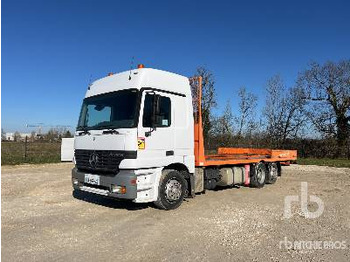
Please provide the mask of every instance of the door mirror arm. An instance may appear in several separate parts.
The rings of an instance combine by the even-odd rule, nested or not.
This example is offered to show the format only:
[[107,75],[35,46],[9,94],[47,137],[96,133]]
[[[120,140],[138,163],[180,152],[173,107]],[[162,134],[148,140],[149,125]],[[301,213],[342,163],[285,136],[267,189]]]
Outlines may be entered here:
[[151,136],[152,132],[155,131],[156,131],[156,127],[151,127],[149,131],[145,132],[145,136],[147,137]]
[[147,137],[151,136],[151,133],[154,131],[156,131],[156,125],[157,127],[156,121],[157,123],[157,117],[160,113],[160,95],[156,94],[154,94],[153,101],[152,113],[151,120],[151,124],[150,131],[146,132],[145,135]]

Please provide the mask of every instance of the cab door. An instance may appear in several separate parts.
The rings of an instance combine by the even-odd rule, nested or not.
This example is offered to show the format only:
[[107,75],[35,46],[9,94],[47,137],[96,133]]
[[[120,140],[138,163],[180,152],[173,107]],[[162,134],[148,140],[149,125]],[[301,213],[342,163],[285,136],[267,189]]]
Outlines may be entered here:
[[174,110],[172,100],[172,95],[170,94],[157,91],[144,91],[142,95],[142,99],[141,103],[138,133],[138,159],[143,163],[140,165],[154,167],[167,165],[171,161],[170,159],[174,154],[174,129],[173,119],[174,117]]

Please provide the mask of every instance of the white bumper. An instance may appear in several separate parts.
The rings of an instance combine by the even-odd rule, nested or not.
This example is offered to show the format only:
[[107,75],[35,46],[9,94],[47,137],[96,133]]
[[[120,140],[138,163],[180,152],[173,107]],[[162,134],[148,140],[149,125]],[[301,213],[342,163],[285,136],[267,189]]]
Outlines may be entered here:
[[158,197],[158,193],[159,183],[163,168],[161,167],[162,168],[144,169],[135,170],[135,173],[137,177],[137,197],[134,201],[134,202],[139,203],[143,203],[152,202],[156,201]]

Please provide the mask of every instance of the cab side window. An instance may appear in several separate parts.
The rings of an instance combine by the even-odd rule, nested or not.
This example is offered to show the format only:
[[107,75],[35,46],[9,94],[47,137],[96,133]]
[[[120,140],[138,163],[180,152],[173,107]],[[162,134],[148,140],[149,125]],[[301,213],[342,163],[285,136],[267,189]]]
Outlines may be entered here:
[[[155,127],[169,127],[171,124],[171,101],[169,97],[161,96],[159,98],[159,112],[160,113],[155,116]],[[154,103],[154,94],[146,94],[144,103],[143,118],[143,127],[152,127],[152,114]]]

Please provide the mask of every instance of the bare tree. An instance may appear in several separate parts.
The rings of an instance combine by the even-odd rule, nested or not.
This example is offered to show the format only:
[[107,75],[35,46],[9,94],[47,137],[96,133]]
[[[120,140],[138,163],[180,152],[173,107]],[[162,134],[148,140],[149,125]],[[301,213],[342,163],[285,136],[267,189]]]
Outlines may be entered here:
[[247,91],[245,87],[241,87],[239,90],[238,94],[239,100],[239,114],[236,118],[237,127],[238,129],[237,134],[239,137],[243,135],[243,133],[248,134],[246,133],[251,133],[252,129],[254,129],[255,123],[255,111],[257,104],[257,96],[252,93]]
[[228,100],[222,115],[218,117],[216,117],[214,121],[213,121],[211,133],[215,136],[219,136],[223,135],[228,136],[226,135],[231,136],[233,135],[234,115],[233,117],[230,101]]
[[219,116],[214,118],[212,122],[212,128],[210,131],[210,135],[211,139],[210,144],[211,148],[209,147],[208,149],[212,149],[223,146],[225,147],[228,146],[232,146],[234,143],[234,117],[233,115],[230,101],[228,100],[222,114]]
[[6,140],[6,133],[5,133],[3,128],[1,128],[1,139],[2,141]]
[[59,139],[59,132],[58,130],[54,128],[50,128],[46,134],[44,136],[45,140],[54,141],[55,141]]
[[303,112],[304,106],[303,93],[302,89],[295,87],[287,89],[282,79],[278,74],[268,80],[266,88],[267,95],[266,96],[266,102],[263,114],[266,120],[266,130],[270,140],[270,144],[276,146],[280,146],[284,144],[287,138],[296,138],[304,123],[305,119]]
[[32,131],[30,136],[30,140],[33,142],[34,142],[36,138],[36,134],[35,131]]
[[54,141],[59,141],[63,138],[66,138],[73,137],[73,136],[69,130],[66,127],[62,126],[57,126],[53,128],[50,128],[46,134],[45,133],[44,138],[45,140]]
[[338,146],[336,156],[339,156],[344,148],[350,135],[350,60],[344,60],[337,63],[333,62],[326,62],[325,64],[321,65],[315,62],[311,63],[310,67],[299,75],[298,82],[298,86],[304,89],[307,95],[303,98],[309,102],[308,115],[316,128],[323,136],[332,136],[336,138]]
[[72,133],[68,130],[66,130],[63,134],[63,136],[61,137],[66,138],[72,138],[73,137]]
[[202,110],[203,126],[203,130],[204,140],[208,142],[209,134],[209,133],[213,125],[213,115],[212,110],[217,106],[216,99],[216,94],[215,85],[214,87],[215,82],[214,77],[211,71],[204,67],[198,67],[196,71],[196,75],[202,77]]
[[17,142],[21,140],[21,136],[19,132],[17,131],[16,130],[13,136],[14,136],[14,141]]

